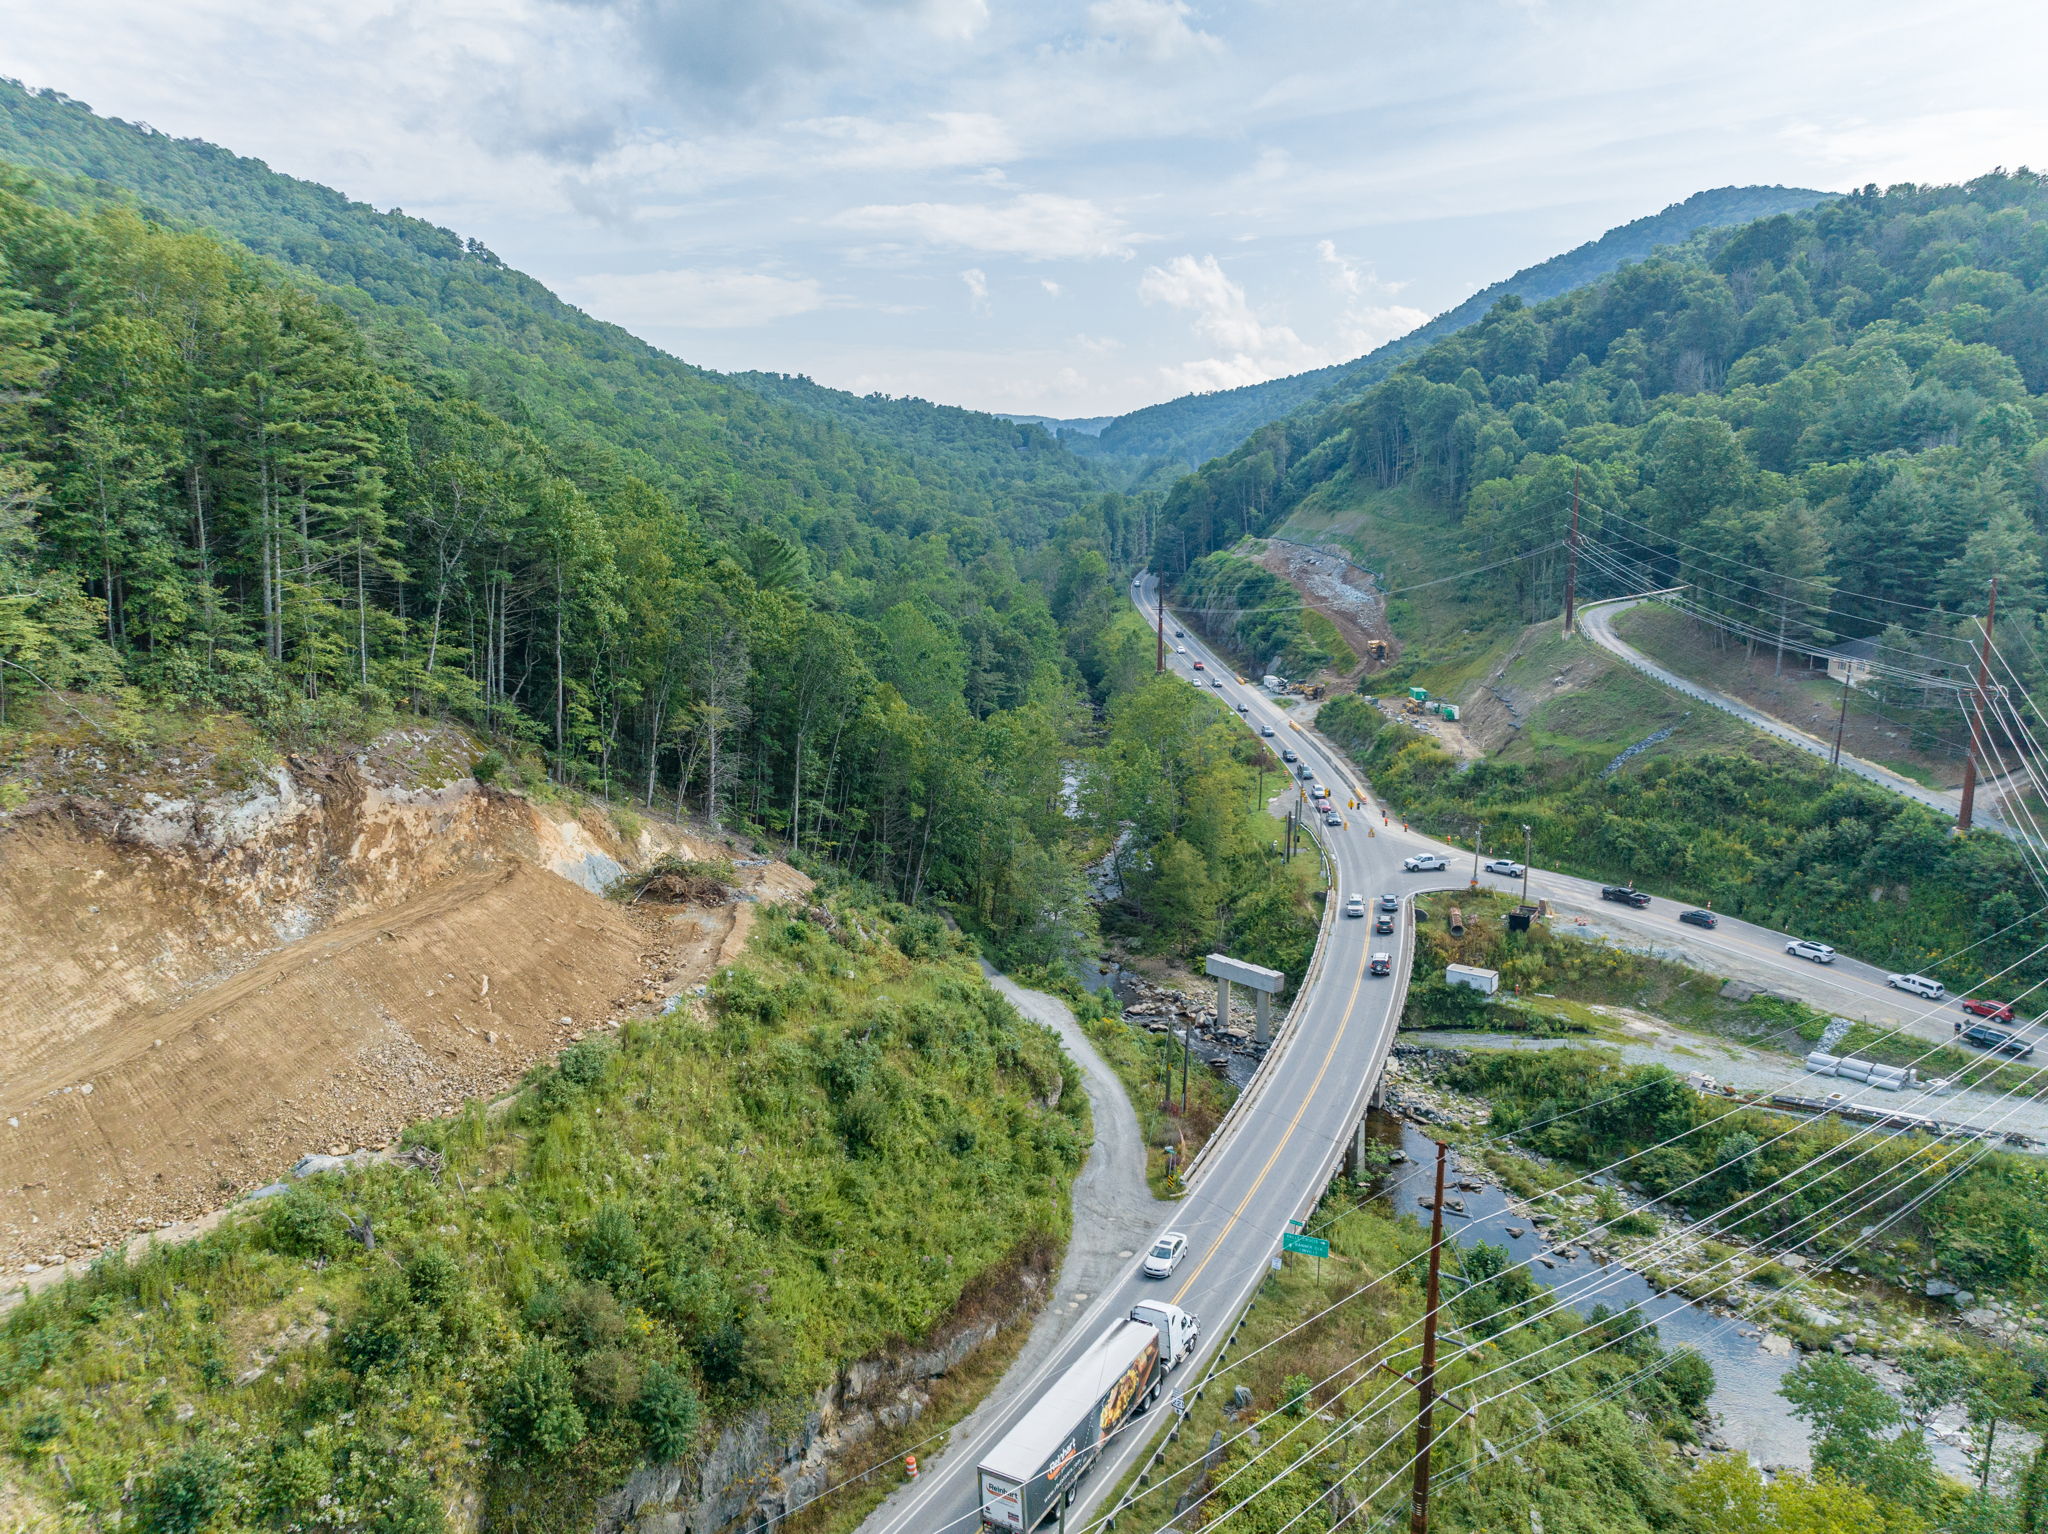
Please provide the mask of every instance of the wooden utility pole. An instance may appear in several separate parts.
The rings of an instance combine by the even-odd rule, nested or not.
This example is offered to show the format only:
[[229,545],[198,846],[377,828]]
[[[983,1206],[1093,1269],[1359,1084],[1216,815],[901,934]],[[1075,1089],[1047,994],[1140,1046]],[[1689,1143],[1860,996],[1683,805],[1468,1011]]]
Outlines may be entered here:
[[1435,1390],[1436,1345],[1440,1294],[1440,1259],[1443,1234],[1443,1213],[1447,1144],[1439,1140],[1437,1147],[1421,1369],[1418,1384],[1417,1444],[1411,1505],[1410,1534],[1427,1534],[1433,1428],[1432,1421]]
[[1574,471],[1572,504],[1567,545],[1568,549],[1563,628],[1565,635],[1575,633],[1576,578],[1579,537],[1578,529],[1580,499],[1579,494],[1580,468],[1575,464]]
[[1852,663],[1844,659],[1844,673],[1837,725],[1834,736],[1830,762],[1831,773],[1838,768],[1846,716],[1846,709],[1849,693]]
[[1154,589],[1157,629],[1156,671],[1162,675],[1164,671],[1163,613],[1163,588],[1156,580]]
[[1970,741],[1961,793],[1957,827],[1959,834],[1972,828],[1978,758],[1985,748],[1983,716],[1987,680],[1988,656],[1995,617],[1997,579],[1995,575],[1990,582],[1986,613],[1979,644],[1973,704],[1969,717]]

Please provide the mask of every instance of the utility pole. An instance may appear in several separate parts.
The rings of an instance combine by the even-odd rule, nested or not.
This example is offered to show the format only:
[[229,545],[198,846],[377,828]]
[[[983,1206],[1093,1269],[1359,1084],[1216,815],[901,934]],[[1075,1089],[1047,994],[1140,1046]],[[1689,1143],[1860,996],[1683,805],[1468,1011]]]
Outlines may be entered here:
[[1435,1388],[1436,1346],[1440,1293],[1439,1289],[1447,1142],[1438,1141],[1432,1214],[1421,1371],[1418,1382],[1417,1444],[1411,1505],[1410,1534],[1427,1534],[1432,1442],[1432,1416]]
[[1957,825],[1958,833],[1971,830],[1977,774],[1977,761],[1984,748],[1983,714],[1987,679],[1988,655],[1995,616],[1997,580],[1995,574],[1990,583],[1986,614],[1979,643],[1974,698],[1970,718],[1970,746],[1964,774]]
[[1567,543],[1568,548],[1563,631],[1568,636],[1575,632],[1576,578],[1579,538],[1578,529],[1580,500],[1579,496],[1580,468],[1575,464],[1574,471],[1570,526]]
[[[1193,1023],[1191,1019],[1184,1019],[1182,1028],[1183,1052],[1181,1094],[1181,1115],[1184,1119],[1188,1113],[1190,1061],[1191,1059]],[[1222,1019],[1219,1027],[1228,1020]]]
[[1528,884],[1532,843],[1532,828],[1527,824],[1522,824],[1525,842],[1525,856],[1523,862],[1522,895],[1522,905],[1526,907],[1528,903]]
[[1845,660],[1843,681],[1837,721],[1830,761],[1831,773],[1838,769],[1846,716],[1846,709],[1852,672],[1851,663]]
[[1473,871],[1471,881],[1473,887],[1477,887],[1485,822],[1478,822],[1475,836]]
[[1160,674],[1164,672],[1163,615],[1163,589],[1155,577],[1154,592],[1157,629],[1156,672]]

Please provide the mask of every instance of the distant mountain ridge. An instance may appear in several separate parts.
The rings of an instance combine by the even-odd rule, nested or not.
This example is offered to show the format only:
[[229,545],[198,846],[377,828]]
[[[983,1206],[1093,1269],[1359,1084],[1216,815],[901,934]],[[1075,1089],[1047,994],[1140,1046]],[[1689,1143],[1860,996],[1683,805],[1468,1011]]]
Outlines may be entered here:
[[[1363,390],[1438,338],[1480,320],[1499,298],[1512,294],[1531,304],[1569,292],[1659,248],[1682,242],[1704,229],[1739,225],[1780,213],[1804,212],[1832,194],[1780,185],[1708,189],[1492,284],[1414,330],[1353,361],[1233,389],[1186,396],[1123,414],[1095,433],[1096,444],[1068,442],[1078,450],[1140,458],[1170,457],[1193,467],[1235,447],[1260,426],[1316,402]],[[1082,422],[1061,423],[1034,416],[1050,430],[1083,430]]]

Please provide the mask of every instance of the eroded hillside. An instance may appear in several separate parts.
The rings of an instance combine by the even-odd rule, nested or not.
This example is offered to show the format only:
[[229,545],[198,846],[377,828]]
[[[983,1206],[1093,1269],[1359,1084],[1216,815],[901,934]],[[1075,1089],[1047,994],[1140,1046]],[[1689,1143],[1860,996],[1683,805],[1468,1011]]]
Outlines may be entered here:
[[786,866],[742,858],[732,901],[620,905],[600,893],[613,879],[661,858],[731,859],[732,848],[662,820],[627,820],[482,784],[448,762],[471,759],[459,737],[427,728],[390,733],[366,749],[235,769],[204,751],[143,764],[111,748],[77,748],[40,762],[31,798],[0,818],[0,1147],[0,1272],[47,1268],[125,1235],[187,1221],[276,1178],[303,1154],[385,1145],[408,1123],[505,1090],[531,1065],[589,1030],[658,1008],[737,952],[753,897],[792,894],[808,882]]

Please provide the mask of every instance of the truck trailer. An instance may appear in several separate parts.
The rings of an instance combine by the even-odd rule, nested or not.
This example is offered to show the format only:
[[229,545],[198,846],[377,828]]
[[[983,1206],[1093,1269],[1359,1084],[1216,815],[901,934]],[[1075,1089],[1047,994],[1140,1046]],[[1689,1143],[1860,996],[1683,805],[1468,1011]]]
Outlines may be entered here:
[[1099,1457],[1102,1447],[1116,1431],[1159,1399],[1168,1373],[1192,1353],[1199,1336],[1199,1318],[1173,1305],[1149,1302],[1136,1306],[1092,1344],[988,1453],[978,1467],[981,1529],[1029,1534],[1057,1509],[1062,1521],[1080,1483]]

